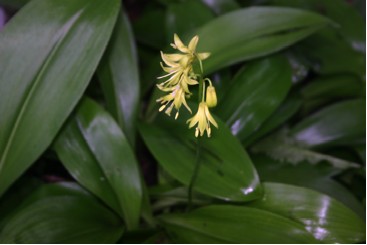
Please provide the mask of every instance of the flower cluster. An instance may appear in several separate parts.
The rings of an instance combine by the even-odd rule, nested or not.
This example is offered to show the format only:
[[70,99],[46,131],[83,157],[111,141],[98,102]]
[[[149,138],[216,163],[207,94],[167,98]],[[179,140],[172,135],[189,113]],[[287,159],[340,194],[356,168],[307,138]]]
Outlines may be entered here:
[[[206,130],[209,138],[211,134],[210,123],[211,123],[216,127],[219,127],[207,108],[216,106],[217,100],[215,90],[211,82],[208,78],[202,80],[202,61],[206,59],[210,56],[210,53],[196,53],[196,47],[199,40],[199,36],[194,36],[190,41],[188,46],[184,45],[176,33],[174,36],[174,41],[171,45],[173,48],[179,51],[179,53],[171,54],[165,54],[161,51],[161,56],[164,64],[161,63],[161,67],[167,74],[157,78],[160,79],[165,78],[168,80],[156,85],[162,91],[169,93],[156,101],[162,104],[158,111],[162,111],[165,110],[165,113],[170,116],[173,106],[176,110],[175,120],[179,115],[179,110],[182,105],[191,113],[192,112],[186,101],[186,98],[190,98],[191,94],[189,87],[191,85],[198,85],[201,81],[203,88],[203,94],[199,106],[198,111],[195,116],[188,120],[189,128],[191,128],[197,124],[195,135],[197,138],[198,135],[202,136]],[[196,61],[200,62],[201,74],[194,73],[193,64]],[[205,80],[210,83],[209,87],[205,90]]]

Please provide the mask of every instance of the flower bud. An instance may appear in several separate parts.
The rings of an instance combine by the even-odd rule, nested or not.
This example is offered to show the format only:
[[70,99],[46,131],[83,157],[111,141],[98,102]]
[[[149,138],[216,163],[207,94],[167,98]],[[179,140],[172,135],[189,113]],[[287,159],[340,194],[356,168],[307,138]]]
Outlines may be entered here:
[[207,87],[206,94],[206,103],[208,107],[215,107],[217,104],[217,98],[215,88],[215,87],[211,85]]

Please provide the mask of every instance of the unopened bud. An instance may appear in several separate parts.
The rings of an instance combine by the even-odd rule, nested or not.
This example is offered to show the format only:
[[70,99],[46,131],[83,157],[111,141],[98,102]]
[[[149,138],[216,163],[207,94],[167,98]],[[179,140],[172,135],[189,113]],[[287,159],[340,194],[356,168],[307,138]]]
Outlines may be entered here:
[[207,87],[206,94],[206,103],[208,107],[215,107],[217,104],[217,98],[215,88],[215,87],[211,85]]

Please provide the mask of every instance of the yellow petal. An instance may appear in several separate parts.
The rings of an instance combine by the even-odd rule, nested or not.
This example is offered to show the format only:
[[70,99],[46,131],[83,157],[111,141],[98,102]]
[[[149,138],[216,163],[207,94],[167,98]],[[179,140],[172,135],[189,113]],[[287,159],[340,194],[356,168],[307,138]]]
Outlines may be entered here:
[[179,63],[176,63],[168,59],[162,51],[161,50],[161,55],[162,59],[166,64],[167,65],[171,67],[178,67],[179,65]]
[[192,113],[191,108],[189,107],[185,99],[184,94],[183,97],[182,102],[186,108],[190,113],[191,115]]
[[174,35],[174,43],[177,49],[184,53],[187,53],[188,51],[187,47],[186,47],[176,33]]
[[177,62],[178,61],[183,57],[186,55],[180,54],[164,54],[167,59],[173,62]]
[[160,63],[161,67],[164,71],[168,73],[177,72],[179,69],[176,67],[165,67],[161,61]]
[[190,42],[188,46],[188,48],[191,53],[195,53],[196,48],[199,38],[197,35],[193,37]]
[[215,120],[211,115],[209,110],[207,106],[205,108],[205,114],[207,119],[217,128],[218,128],[217,122]]
[[207,52],[205,53],[198,53],[196,54],[198,59],[200,60],[204,60],[208,58],[210,55],[211,54]]

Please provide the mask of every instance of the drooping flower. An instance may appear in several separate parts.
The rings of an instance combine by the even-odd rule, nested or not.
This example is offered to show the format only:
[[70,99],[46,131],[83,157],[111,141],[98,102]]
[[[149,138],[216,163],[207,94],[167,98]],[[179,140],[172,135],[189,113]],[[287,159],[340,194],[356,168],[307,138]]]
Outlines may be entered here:
[[206,102],[209,108],[210,107],[215,107],[217,104],[217,98],[215,88],[211,83],[207,88],[206,93]]
[[171,44],[171,46],[175,49],[176,49],[189,56],[189,58],[191,58],[195,57],[202,61],[203,60],[207,59],[210,55],[211,54],[207,52],[201,53],[196,53],[196,49],[199,39],[199,38],[197,35],[193,37],[190,41],[188,46],[184,45],[180,38],[179,38],[177,34],[174,34],[174,43]]
[[176,89],[175,89],[167,95],[160,98],[156,101],[162,104],[163,104],[159,109],[159,111],[163,111],[166,107],[167,108],[165,112],[169,117],[172,111],[173,107],[175,107],[177,111],[175,117],[176,120],[179,114],[179,110],[182,104],[191,112],[191,110],[188,105],[185,99],[185,93],[183,89],[179,86],[177,84]]
[[193,70],[193,63],[196,59],[199,60],[201,67],[201,61],[209,57],[210,53],[196,53],[196,47],[199,39],[198,36],[194,36],[190,41],[188,46],[184,45],[178,35],[174,33],[174,42],[171,46],[182,53],[170,54],[165,54],[161,51],[161,56],[164,63],[161,63],[161,67],[167,74],[157,78],[159,79],[166,78],[168,80],[156,85],[160,90],[166,92],[170,93],[158,99],[157,102],[161,102],[162,106],[160,108],[160,112],[166,108],[166,114],[170,115],[174,105],[177,111],[175,119],[177,118],[179,109],[183,103],[191,114],[191,110],[187,104],[185,98],[191,95],[189,88],[189,86],[198,84],[197,77]]
[[195,136],[197,137],[200,136],[198,135],[203,136],[206,130],[207,133],[208,138],[209,137],[211,136],[211,132],[210,123],[214,125],[217,129],[218,127],[217,123],[210,113],[208,106],[206,102],[201,102],[199,105],[197,113],[191,118],[186,122],[189,123],[189,128],[193,127],[197,124],[195,131]]

